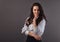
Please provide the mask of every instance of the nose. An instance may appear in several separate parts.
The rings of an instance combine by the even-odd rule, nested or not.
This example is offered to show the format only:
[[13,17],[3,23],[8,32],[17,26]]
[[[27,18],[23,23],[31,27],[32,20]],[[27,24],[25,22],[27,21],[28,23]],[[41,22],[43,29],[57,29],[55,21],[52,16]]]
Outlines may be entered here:
[[38,13],[37,9],[36,12],[37,13]]

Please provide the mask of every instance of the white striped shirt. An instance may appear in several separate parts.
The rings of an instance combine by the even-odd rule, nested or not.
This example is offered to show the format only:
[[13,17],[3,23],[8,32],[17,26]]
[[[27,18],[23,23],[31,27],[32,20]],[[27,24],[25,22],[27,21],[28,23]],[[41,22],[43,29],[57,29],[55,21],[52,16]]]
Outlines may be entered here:
[[29,31],[31,31],[35,33],[40,36],[42,36],[44,32],[46,24],[46,22],[44,18],[43,18],[40,23],[39,23],[37,27],[34,27],[33,24],[30,24],[27,28],[27,25],[25,23],[24,26],[23,25],[22,29],[21,33],[25,33],[25,35],[28,35]]

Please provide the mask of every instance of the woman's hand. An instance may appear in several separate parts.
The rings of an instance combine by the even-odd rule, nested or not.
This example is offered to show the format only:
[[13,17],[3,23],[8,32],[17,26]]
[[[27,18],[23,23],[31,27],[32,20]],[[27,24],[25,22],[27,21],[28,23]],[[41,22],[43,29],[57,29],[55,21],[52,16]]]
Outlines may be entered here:
[[41,40],[42,38],[40,36],[36,35],[34,35],[34,38],[37,40]]
[[30,30],[29,35],[33,37],[37,40],[41,40],[42,38],[38,35],[34,33],[31,31]]
[[33,20],[33,24],[35,28],[36,26],[36,19],[38,18],[34,18]]

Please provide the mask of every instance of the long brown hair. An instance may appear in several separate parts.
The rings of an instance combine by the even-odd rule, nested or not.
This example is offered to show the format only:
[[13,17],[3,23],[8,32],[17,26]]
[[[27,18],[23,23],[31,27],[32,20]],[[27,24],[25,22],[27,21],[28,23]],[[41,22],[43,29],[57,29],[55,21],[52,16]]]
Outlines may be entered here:
[[43,18],[47,21],[46,17],[45,16],[41,5],[39,4],[41,3],[34,3],[31,8],[30,16],[28,20],[27,19],[28,23],[25,24],[28,26],[34,21],[32,21],[34,17],[33,11],[33,7],[36,6],[40,7],[39,8],[39,12],[40,11],[38,19],[36,21],[36,25],[40,24],[39,23]]

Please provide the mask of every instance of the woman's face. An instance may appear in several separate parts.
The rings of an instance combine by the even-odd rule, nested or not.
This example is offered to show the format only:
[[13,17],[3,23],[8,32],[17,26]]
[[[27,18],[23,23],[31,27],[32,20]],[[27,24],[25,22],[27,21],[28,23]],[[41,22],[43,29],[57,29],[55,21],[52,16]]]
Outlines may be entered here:
[[33,6],[33,11],[34,17],[38,17],[39,13],[40,13],[39,8],[38,6]]

